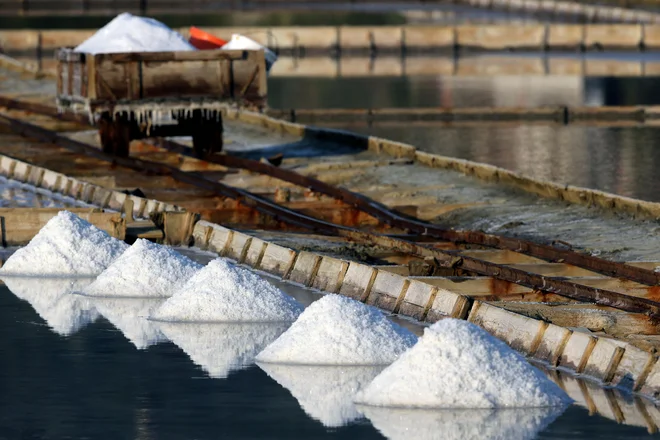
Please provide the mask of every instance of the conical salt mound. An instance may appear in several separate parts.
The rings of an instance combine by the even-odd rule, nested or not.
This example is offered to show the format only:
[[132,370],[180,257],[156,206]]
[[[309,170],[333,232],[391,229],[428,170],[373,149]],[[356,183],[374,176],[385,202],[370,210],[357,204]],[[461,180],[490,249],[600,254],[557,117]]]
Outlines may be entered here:
[[426,329],[424,335],[417,344],[375,378],[372,383],[356,396],[356,403],[376,406],[430,408],[501,408],[563,406],[570,403],[570,399],[559,387],[526,361],[523,357],[504,343],[477,326],[466,321],[447,318]]
[[60,276],[67,277],[96,276],[104,270],[128,248],[126,244],[119,240],[112,237],[104,231],[68,211],[60,211],[58,215],[49,220],[39,232],[32,239],[28,245],[17,250],[6,262],[0,270],[0,275],[25,276]]
[[121,13],[81,44],[74,49],[77,52],[82,52],[94,54],[103,53],[132,52],[175,51],[190,51],[195,49],[180,34],[155,19],[131,15],[130,13]]
[[203,267],[202,266],[168,247],[152,243],[144,239],[139,239],[127,250],[90,285],[82,292],[87,296],[152,297],[169,297]]
[[309,306],[283,335],[261,352],[255,359],[259,362],[316,365],[385,365],[394,361],[406,350],[415,344],[417,337],[407,330],[391,322],[375,308],[339,295],[328,294]]
[[303,306],[271,284],[252,272],[235,266],[224,259],[215,259],[193,277],[159,308],[150,316],[153,320],[175,322],[285,322],[294,321],[303,310]]

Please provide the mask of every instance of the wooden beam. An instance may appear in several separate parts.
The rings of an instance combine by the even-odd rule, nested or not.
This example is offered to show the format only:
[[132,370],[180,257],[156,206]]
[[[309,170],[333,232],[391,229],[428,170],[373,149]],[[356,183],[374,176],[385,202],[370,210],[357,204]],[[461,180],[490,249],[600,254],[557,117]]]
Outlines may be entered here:
[[107,213],[95,208],[0,208],[0,227],[3,246],[18,246],[27,244],[43,227],[50,220],[63,210],[71,212],[101,229],[116,238],[124,240],[126,233],[126,224],[120,213]]
[[660,331],[660,325],[652,323],[646,315],[639,313],[630,313],[607,307],[581,303],[573,304],[550,304],[503,302],[493,302],[492,304],[523,315],[565,327],[579,327],[586,328],[593,332],[601,332],[619,338],[626,338],[630,335],[657,335]]

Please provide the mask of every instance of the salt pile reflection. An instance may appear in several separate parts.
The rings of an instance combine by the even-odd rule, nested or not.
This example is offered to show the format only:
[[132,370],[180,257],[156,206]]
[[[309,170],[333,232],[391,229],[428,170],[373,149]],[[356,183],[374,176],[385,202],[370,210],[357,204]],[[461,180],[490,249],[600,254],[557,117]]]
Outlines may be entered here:
[[94,278],[46,278],[24,277],[3,277],[2,280],[13,294],[19,298],[28,302],[54,332],[63,336],[71,336],[87,325],[95,321],[100,315],[88,300],[72,293],[85,287],[92,282]]
[[423,440],[435,439],[452,440],[508,440],[512,439],[523,440],[535,438],[539,432],[544,429],[563,413],[565,407],[524,408],[495,410],[489,409],[430,410],[414,409],[397,409],[357,405],[358,408],[384,436],[391,440],[406,440],[410,439]]
[[150,314],[153,310],[161,305],[164,299],[156,298],[126,298],[104,297],[85,297],[95,306],[99,313],[118,329],[137,349],[145,349],[148,347],[168,340],[160,330],[157,324],[147,319]]
[[383,370],[384,366],[357,367],[353,366],[330,366],[326,367],[293,365],[269,364],[257,363],[268,375],[291,393],[298,401],[303,410],[311,417],[319,421],[326,427],[337,427],[345,425],[354,420],[362,418],[353,401],[354,394],[367,385]]
[[252,364],[257,354],[278,337],[288,328],[289,323],[267,324],[263,323],[253,324],[233,324],[215,323],[211,324],[179,323],[172,323],[158,322],[159,327],[166,337],[185,352],[195,364],[199,365],[211,378],[225,378],[233,371],[239,370]]

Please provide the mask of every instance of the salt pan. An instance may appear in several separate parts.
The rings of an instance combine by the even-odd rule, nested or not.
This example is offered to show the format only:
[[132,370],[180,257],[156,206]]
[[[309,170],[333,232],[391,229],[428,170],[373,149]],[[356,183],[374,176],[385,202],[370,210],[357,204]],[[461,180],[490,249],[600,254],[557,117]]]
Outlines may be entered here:
[[93,278],[76,279],[54,278],[49,279],[37,278],[6,277],[2,279],[10,291],[19,298],[28,302],[54,332],[63,336],[69,336],[77,332],[87,325],[95,321],[100,316],[95,308],[85,299],[71,293],[77,289],[83,288],[91,282]]
[[554,383],[533,367],[519,354],[502,342],[475,325],[465,321],[448,318],[438,322],[425,330],[424,335],[417,344],[386,369],[366,388],[356,396],[356,402],[376,406],[432,408],[498,408],[564,406],[570,402],[570,398]]
[[69,277],[96,276],[104,270],[128,248],[126,244],[112,237],[104,231],[68,211],[60,211],[58,215],[49,220],[28,245],[17,250],[6,262],[0,270],[0,275],[37,276],[60,276]]
[[370,420],[374,427],[390,440],[422,439],[427,440],[529,440],[533,439],[563,413],[564,407],[553,407],[514,409],[443,409],[439,410],[409,409],[399,409],[364,406],[357,407]]
[[149,313],[160,305],[165,300],[158,298],[126,298],[104,297],[89,297],[81,296],[81,298],[87,298],[100,314],[119,330],[139,350],[148,348],[148,347],[168,340],[161,332],[156,323],[147,320]]
[[417,337],[407,330],[391,322],[378,309],[339,295],[328,294],[309,306],[286,332],[256,357],[258,362],[317,365],[385,365],[394,361],[407,349],[415,344]]
[[84,289],[83,294],[91,296],[142,297],[169,297],[192,277],[202,266],[168,247],[156,244],[144,239],[139,239],[127,250],[90,285]]
[[92,36],[74,49],[74,51],[93,54],[106,53],[140,52],[177,51],[187,51],[196,50],[185,39],[182,35],[176,32],[157,20],[150,18],[134,16],[128,13],[121,13]]
[[287,322],[294,321],[304,308],[292,298],[251,271],[236,266],[223,259],[219,258],[212,261],[152,314],[151,318],[160,321],[183,322]]
[[334,366],[328,367],[292,365],[258,364],[269,376],[290,392],[309,416],[320,421],[325,427],[339,427],[362,417],[352,401],[356,392],[369,384],[374,377],[382,370],[384,366]]
[[193,362],[201,367],[213,378],[226,378],[232,371],[239,370],[252,364],[257,353],[274,340],[289,326],[285,323],[266,324],[262,323],[220,324],[158,323],[164,334],[187,354]]

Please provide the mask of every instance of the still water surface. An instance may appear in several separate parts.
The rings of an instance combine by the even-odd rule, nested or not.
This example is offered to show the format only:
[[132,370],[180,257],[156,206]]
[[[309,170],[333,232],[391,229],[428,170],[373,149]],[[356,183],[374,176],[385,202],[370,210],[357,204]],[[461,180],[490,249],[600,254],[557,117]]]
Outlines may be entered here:
[[[398,123],[367,125],[363,123],[324,124],[321,120],[320,124],[409,143],[424,151],[488,163],[543,179],[602,190],[622,195],[660,202],[660,179],[656,176],[660,165],[660,127],[645,125],[614,127],[528,123],[512,124],[483,124],[475,125]],[[422,77],[343,78],[333,79],[302,78],[271,78],[269,86],[269,106],[276,108],[345,108],[515,106],[522,107],[601,105],[660,105],[660,82],[655,78],[594,78],[542,76],[512,77]]]
[[[479,438],[613,439],[650,438],[643,416],[635,415],[635,402],[620,400],[616,407],[624,409],[627,424],[617,424],[576,404],[565,410],[533,409],[510,411],[405,411],[355,407],[350,400],[354,389],[368,382],[379,370],[367,368],[321,368],[254,365],[251,358],[283,329],[223,325],[159,324],[143,319],[155,300],[117,299],[94,299],[91,303],[62,289],[62,282],[13,279],[0,290],[0,439],[93,439],[116,438],[155,439],[193,438],[198,439],[237,438],[324,438],[456,439]],[[295,286],[279,284],[306,305],[319,295]],[[607,410],[608,400],[602,389],[590,384],[599,411]],[[408,321],[399,321],[418,333],[422,328]],[[575,380],[570,381],[573,390],[581,389]]]

